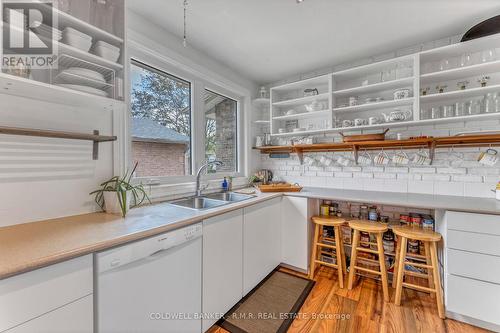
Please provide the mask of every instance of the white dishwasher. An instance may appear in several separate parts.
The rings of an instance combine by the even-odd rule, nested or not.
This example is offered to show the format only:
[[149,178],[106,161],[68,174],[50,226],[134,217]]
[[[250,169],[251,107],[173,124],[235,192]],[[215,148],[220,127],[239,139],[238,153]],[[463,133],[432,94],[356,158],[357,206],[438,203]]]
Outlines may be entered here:
[[174,332],[201,333],[201,323],[202,247],[202,224],[197,224],[122,246],[96,254],[96,328],[98,333],[135,333]]

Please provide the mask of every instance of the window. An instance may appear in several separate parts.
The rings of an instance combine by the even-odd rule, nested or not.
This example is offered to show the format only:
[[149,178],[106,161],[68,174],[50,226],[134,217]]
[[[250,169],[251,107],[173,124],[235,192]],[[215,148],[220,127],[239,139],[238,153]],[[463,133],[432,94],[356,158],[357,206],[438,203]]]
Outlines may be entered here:
[[131,68],[131,124],[132,158],[134,163],[138,162],[135,177],[158,177],[191,175],[191,83],[137,61],[132,61]]
[[225,173],[238,171],[237,148],[238,143],[237,132],[237,101],[213,92],[209,90],[205,90],[204,96],[205,132],[205,157],[208,161],[219,160],[225,163],[221,166],[213,166],[208,169],[208,173],[216,173],[220,172]]

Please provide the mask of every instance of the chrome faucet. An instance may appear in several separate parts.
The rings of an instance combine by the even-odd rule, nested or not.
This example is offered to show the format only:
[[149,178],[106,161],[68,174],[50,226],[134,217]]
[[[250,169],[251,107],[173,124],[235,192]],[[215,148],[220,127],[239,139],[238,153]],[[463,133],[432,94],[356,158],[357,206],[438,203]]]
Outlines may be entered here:
[[195,196],[197,197],[201,196],[202,189],[200,187],[200,182],[201,174],[208,166],[213,165],[220,166],[224,165],[224,163],[220,161],[216,160],[214,161],[208,162],[204,164],[198,169],[196,177],[196,191]]

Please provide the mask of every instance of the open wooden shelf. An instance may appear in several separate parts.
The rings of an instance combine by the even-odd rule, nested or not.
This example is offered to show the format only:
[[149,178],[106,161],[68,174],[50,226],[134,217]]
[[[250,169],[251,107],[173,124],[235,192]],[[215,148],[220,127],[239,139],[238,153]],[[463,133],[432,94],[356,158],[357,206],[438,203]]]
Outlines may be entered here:
[[400,140],[369,141],[351,142],[348,143],[340,142],[313,144],[301,144],[290,146],[268,146],[253,148],[260,150],[262,154],[277,153],[297,153],[302,162],[302,154],[314,152],[327,152],[354,151],[356,162],[359,150],[379,150],[383,149],[388,150],[413,149],[421,147],[429,149],[429,157],[433,160],[435,148],[444,148],[466,146],[480,147],[487,146],[500,145],[500,134],[486,134],[482,135],[453,136],[449,137],[435,137]]
[[16,135],[42,137],[68,139],[93,141],[93,151],[92,155],[94,160],[98,160],[98,144],[102,142],[109,142],[118,140],[116,136],[109,136],[99,135],[99,131],[94,130],[92,134],[49,130],[35,129],[21,128],[0,126],[0,134]]

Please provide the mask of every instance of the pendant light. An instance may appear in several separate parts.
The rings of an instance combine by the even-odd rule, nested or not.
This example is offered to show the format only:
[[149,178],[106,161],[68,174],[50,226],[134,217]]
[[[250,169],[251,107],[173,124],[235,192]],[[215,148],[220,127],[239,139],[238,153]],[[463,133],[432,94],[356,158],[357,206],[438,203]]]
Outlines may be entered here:
[[183,15],[183,46],[186,47],[187,47],[187,41],[186,24],[186,17],[188,2],[189,1],[185,0],[183,2],[184,17]]

